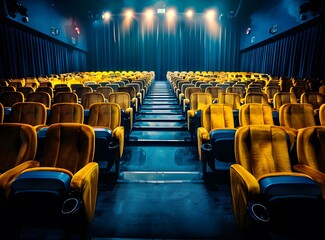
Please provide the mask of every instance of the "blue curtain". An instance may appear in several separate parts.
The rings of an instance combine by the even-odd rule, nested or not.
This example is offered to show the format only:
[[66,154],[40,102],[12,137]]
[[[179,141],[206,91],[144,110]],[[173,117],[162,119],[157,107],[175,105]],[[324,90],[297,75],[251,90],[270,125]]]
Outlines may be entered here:
[[277,76],[294,77],[325,77],[325,42],[324,19],[318,18],[316,21],[309,24],[305,24],[303,28],[298,28],[293,31],[289,31],[281,36],[273,39],[255,47],[250,48],[241,52],[241,61],[240,65],[241,71],[246,71],[266,73]]
[[95,22],[89,27],[88,42],[88,65],[92,71],[115,70],[152,70],[156,72],[156,79],[164,79],[167,71],[211,70],[216,71],[220,70],[225,71],[234,71],[239,67],[238,57],[239,49],[236,25],[235,21],[230,21],[221,23],[217,21],[207,23],[202,16],[196,19],[189,20],[178,16],[173,25],[166,22],[165,16],[159,16],[149,24],[139,17],[132,19],[128,26],[123,18],[119,16],[114,16],[108,23]]
[[1,44],[0,51],[0,78],[5,78],[36,77],[44,75],[65,73],[67,72],[86,71],[86,61],[87,54],[85,52],[67,45],[57,42],[36,34],[35,32],[29,32],[4,23],[0,25],[0,38]]

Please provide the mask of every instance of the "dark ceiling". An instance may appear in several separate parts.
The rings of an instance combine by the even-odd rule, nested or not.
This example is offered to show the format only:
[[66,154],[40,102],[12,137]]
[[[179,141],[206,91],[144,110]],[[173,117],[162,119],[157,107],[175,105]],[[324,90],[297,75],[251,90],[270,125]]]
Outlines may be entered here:
[[126,8],[132,8],[136,12],[142,12],[146,8],[150,7],[165,6],[166,8],[171,7],[176,8],[178,12],[185,12],[189,8],[193,8],[197,12],[203,12],[207,9],[212,8],[218,9],[218,12],[227,14],[231,11],[237,13],[237,17],[245,16],[267,1],[239,0],[166,0],[162,1],[158,0],[87,0],[53,0],[53,4],[65,15],[69,16],[73,15],[83,20],[89,17],[89,13],[101,15],[105,11],[109,11],[113,14],[119,14]]

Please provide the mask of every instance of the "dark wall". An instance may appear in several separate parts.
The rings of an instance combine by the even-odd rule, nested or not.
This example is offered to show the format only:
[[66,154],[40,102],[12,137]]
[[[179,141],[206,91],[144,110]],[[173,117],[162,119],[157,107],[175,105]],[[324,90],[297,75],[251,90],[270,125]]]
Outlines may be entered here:
[[[5,1],[0,2],[2,8],[0,18],[0,78],[8,79],[9,78],[36,77],[44,75],[66,73],[64,72],[86,71],[87,53],[85,50],[87,49],[86,34],[81,26],[79,35],[71,31],[72,18],[65,17],[58,11],[50,5],[49,1],[33,0],[24,0],[23,5],[27,10],[28,22],[23,22],[25,15],[18,12],[14,14],[9,11],[5,11],[7,6]],[[55,36],[50,32],[52,26],[59,30],[59,34]],[[75,36],[76,40],[75,44],[71,42],[71,36]],[[16,1],[10,0],[11,3]]]
[[[306,0],[272,0],[264,2],[266,3],[260,8],[251,14],[248,18],[244,20],[241,26],[240,37],[240,50],[253,46],[277,35],[285,32],[301,24],[303,24],[319,16],[320,12],[320,7],[318,11],[310,12],[310,4],[305,6],[309,6],[308,11],[300,15],[300,6],[307,2]],[[320,0],[311,0],[315,2],[320,2]],[[249,34],[245,31],[250,28]],[[301,19],[305,17],[305,21]]]
[[[321,78],[325,76],[325,65],[324,61],[325,53],[324,8],[324,1],[319,1],[321,4],[316,13],[306,11],[307,19],[303,21],[292,15],[299,13],[299,5],[297,0],[271,1],[278,4],[271,6],[267,4],[262,8],[253,13],[249,19],[256,24],[251,26],[251,33],[247,35],[242,26],[241,35],[240,66],[241,71],[259,72],[274,75],[288,77],[312,77]],[[273,24],[277,24],[278,32],[271,34],[267,31]],[[254,42],[248,42],[250,38],[255,36]]]

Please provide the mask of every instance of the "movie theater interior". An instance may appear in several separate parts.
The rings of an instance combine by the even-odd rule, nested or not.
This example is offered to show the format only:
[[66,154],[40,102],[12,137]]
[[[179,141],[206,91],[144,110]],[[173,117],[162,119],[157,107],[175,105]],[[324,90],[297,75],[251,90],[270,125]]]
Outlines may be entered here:
[[9,240],[246,240],[257,239],[276,240],[323,239],[325,234],[325,0],[49,0],[0,0],[0,239]]

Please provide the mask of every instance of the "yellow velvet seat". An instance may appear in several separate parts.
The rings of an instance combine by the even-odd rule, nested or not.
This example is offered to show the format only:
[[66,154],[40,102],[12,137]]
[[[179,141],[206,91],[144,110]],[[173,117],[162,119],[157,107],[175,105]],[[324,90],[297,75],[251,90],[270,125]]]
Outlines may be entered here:
[[202,90],[198,87],[187,87],[186,90],[185,88],[184,97],[181,104],[182,104],[182,109],[184,113],[188,113],[187,112],[190,108],[190,98],[193,93],[200,93],[201,91]]
[[274,109],[279,110],[281,106],[287,103],[297,103],[297,100],[294,94],[295,93],[285,92],[277,92],[279,93],[275,93],[273,97],[273,105]]
[[0,156],[0,208],[6,203],[8,195],[10,190],[10,186],[15,177],[21,173],[25,169],[38,166],[38,162],[34,160],[35,158],[37,146],[37,137],[35,128],[30,125],[21,123],[0,123],[0,149],[1,147]]
[[319,113],[319,121],[321,126],[325,126],[325,104],[323,104],[320,106]]
[[259,103],[268,104],[268,98],[266,94],[262,92],[248,92],[245,97],[245,104],[250,103]]
[[271,106],[267,104],[257,103],[247,103],[243,105],[242,105],[239,110],[239,125],[241,126],[254,125],[265,125],[263,124],[270,125],[274,125],[274,123],[272,113],[272,108]]
[[0,93],[0,103],[2,103],[4,107],[9,108],[11,108],[13,104],[17,103],[18,102],[24,102],[24,97],[23,93],[15,91],[5,91]]
[[117,92],[125,92],[129,94],[130,96],[130,100],[131,106],[133,109],[134,113],[138,112],[139,110],[140,105],[140,101],[137,97],[137,94],[135,88],[131,86],[123,86],[118,88]]
[[203,178],[207,171],[207,164],[209,165],[211,170],[215,172],[215,160],[223,162],[234,162],[234,138],[236,130],[234,124],[233,109],[229,105],[221,104],[209,104],[202,107],[201,112],[201,126],[197,130],[197,143],[199,158],[202,162],[203,172]]
[[[287,230],[298,223],[305,226],[310,222],[314,222],[313,217],[321,207],[322,203],[320,187],[308,175],[291,171],[292,167],[289,155],[289,143],[286,131],[281,126],[261,125],[252,125],[238,128],[235,137],[235,151],[236,163],[230,166],[230,177],[232,201],[232,206],[236,222],[241,230],[245,232],[253,232],[260,228],[265,227],[274,230]],[[286,224],[290,222],[290,226]]]
[[77,103],[57,103],[52,105],[49,117],[48,118],[47,125],[50,125],[56,123],[83,123],[84,121],[84,109],[82,105]]
[[69,91],[61,91],[63,92],[59,92],[55,93],[54,98],[54,103],[78,103],[78,97],[76,93]]
[[93,162],[95,147],[95,136],[93,128],[85,124],[73,123],[57,123],[50,126],[47,130],[46,135],[46,139],[42,153],[42,160],[37,167],[23,171],[20,175],[16,177],[11,186],[10,199],[13,215],[17,217],[17,223],[24,225],[41,226],[52,227],[57,225],[70,228],[76,227],[79,231],[85,230],[93,219],[95,210],[98,188],[98,176],[99,170],[98,163]]
[[300,162],[293,167],[298,172],[304,173],[308,175],[314,179],[320,186],[322,190],[323,197],[325,200],[325,137],[325,126],[314,126],[310,127],[299,129],[297,137],[297,148],[298,162]]
[[187,125],[193,139],[193,135],[196,134],[196,130],[199,126],[201,122],[200,118],[201,112],[202,107],[208,104],[212,104],[212,98],[211,94],[207,93],[197,92],[196,93],[192,93],[190,97],[190,103],[189,101],[190,108],[187,112]]
[[130,96],[127,92],[114,92],[109,95],[108,102],[113,103],[115,103],[119,105],[121,112],[121,123],[123,127],[124,125],[126,138],[128,138],[128,137],[132,130],[135,112],[134,113],[134,108],[131,107],[131,103]]
[[112,136],[118,141],[119,145],[119,157],[122,157],[124,149],[124,128],[121,124],[121,109],[118,103],[107,102],[109,103],[96,103],[92,104],[90,108],[88,125],[93,127],[106,128],[110,129],[112,132]]
[[2,103],[0,103],[0,123],[3,123],[4,119],[4,105],[3,107]]
[[11,110],[9,116],[8,122],[13,123],[23,123],[28,124],[34,127],[38,132],[39,128],[46,127],[47,115],[47,111],[45,105],[41,103],[35,102],[18,102],[13,105]]
[[83,94],[81,100],[81,104],[85,110],[90,108],[91,104],[99,102],[105,102],[105,98],[103,94],[98,92],[88,92]]
[[232,107],[233,110],[237,110],[239,109],[241,105],[240,100],[240,95],[237,93],[231,93],[227,92],[229,93],[221,93],[218,98],[218,103],[225,104],[227,104]]
[[26,101],[29,102],[38,102],[44,104],[47,109],[49,109],[51,106],[51,97],[49,93],[47,92],[38,91],[27,94],[27,98]]

